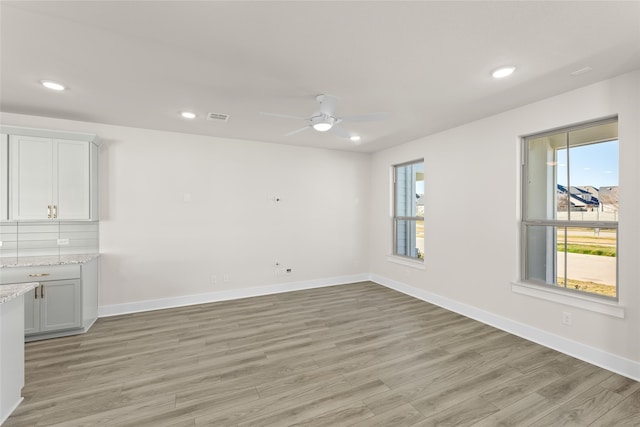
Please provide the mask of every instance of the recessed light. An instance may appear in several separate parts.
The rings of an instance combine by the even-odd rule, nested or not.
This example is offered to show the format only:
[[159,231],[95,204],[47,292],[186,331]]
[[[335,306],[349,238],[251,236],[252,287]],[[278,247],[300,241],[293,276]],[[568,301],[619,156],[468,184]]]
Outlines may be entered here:
[[196,114],[192,112],[186,111],[184,111],[180,113],[183,118],[188,119],[192,119],[196,118]]
[[59,83],[47,80],[42,80],[40,83],[45,87],[52,90],[58,91],[62,91],[66,89],[65,86]]
[[357,135],[352,135],[354,136],[350,136],[350,140],[354,142],[357,142],[361,140],[361,137]]
[[516,68],[513,66],[505,66],[497,69],[492,72],[492,76],[497,79],[504,78],[510,75],[514,72]]

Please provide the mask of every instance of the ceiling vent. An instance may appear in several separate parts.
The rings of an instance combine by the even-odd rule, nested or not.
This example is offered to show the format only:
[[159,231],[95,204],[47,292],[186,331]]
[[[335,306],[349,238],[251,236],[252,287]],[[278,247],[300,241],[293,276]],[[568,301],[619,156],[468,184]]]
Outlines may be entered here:
[[220,121],[227,122],[229,118],[228,114],[217,113],[209,112],[207,115],[207,120]]

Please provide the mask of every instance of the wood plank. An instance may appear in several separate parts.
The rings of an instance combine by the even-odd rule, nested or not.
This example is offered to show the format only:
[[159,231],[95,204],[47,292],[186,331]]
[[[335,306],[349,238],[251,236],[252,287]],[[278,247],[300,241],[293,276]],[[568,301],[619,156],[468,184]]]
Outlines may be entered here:
[[638,427],[640,424],[640,390],[637,390],[626,398],[619,404],[612,408],[601,417],[593,422],[590,426],[597,427],[613,426],[620,427]]
[[88,334],[25,344],[25,400],[2,427],[59,425],[126,426],[235,426],[239,425],[380,426],[474,425],[479,426],[590,423],[595,426],[637,426],[640,401],[640,384],[636,382],[427,303],[370,282],[352,284],[98,319]]
[[[611,409],[619,404],[623,399],[620,395],[596,385],[572,399],[561,405],[531,425],[532,427],[573,426],[577,427],[589,425],[594,421],[601,417]],[[638,420],[640,424],[640,412]]]

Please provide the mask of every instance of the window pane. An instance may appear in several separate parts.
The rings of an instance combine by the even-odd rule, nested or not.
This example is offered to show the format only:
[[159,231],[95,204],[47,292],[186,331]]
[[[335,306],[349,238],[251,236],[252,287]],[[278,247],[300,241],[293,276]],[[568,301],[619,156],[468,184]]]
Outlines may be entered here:
[[569,289],[598,294],[616,298],[617,266],[617,229],[570,227],[558,228],[557,266],[558,264],[557,283]]
[[526,239],[527,243],[526,250],[526,266],[525,279],[536,281],[548,284],[556,284],[556,237],[556,227],[550,226],[526,226]]
[[560,195],[556,192],[558,176],[563,170],[566,175],[566,155],[564,161],[557,158],[558,154],[566,144],[566,132],[527,140],[527,184],[526,219],[547,220],[556,219],[556,205],[563,206],[567,209],[560,199]]
[[424,259],[424,221],[420,220],[396,220],[395,225],[395,231],[396,241],[395,254],[420,259]]
[[528,225],[526,229],[526,266],[525,279],[578,291],[616,297],[617,269],[617,230],[613,228],[571,227],[563,227]]
[[395,213],[396,217],[424,217],[424,162],[415,163],[396,167],[396,192],[395,196],[396,200]]
[[[527,193],[525,218],[529,220],[565,220],[588,221],[617,221],[618,156],[617,121],[527,139],[527,183]],[[599,194],[602,187],[608,202],[604,206],[599,200],[604,197]]]
[[[570,220],[575,221],[617,221],[618,155],[618,140],[569,147],[569,179],[571,186],[567,192],[565,180],[565,195],[571,202],[571,213]],[[600,188],[611,189],[606,191],[607,207],[606,212],[600,202]],[[560,183],[560,176],[557,181]]]

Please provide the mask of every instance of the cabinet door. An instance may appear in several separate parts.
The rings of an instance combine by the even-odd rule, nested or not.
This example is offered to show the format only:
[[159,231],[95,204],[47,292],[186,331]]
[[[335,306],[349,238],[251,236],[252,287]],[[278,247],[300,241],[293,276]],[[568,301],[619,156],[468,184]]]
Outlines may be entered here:
[[54,175],[54,204],[56,208],[57,219],[68,220],[90,220],[90,208],[91,204],[90,195],[90,165],[91,161],[90,154],[90,143],[82,141],[54,140],[54,147],[55,166]]
[[43,295],[40,295],[40,332],[45,332],[75,328],[81,326],[81,284],[80,280],[62,280],[58,281],[44,282]]
[[24,324],[25,328],[25,335],[36,333],[40,331],[40,285],[33,290],[24,295],[25,311],[24,309],[25,320]]
[[10,169],[10,186],[11,219],[18,220],[29,220],[48,219],[48,206],[52,205],[53,195],[53,144],[51,139],[45,138],[17,136],[11,135],[9,143]]

